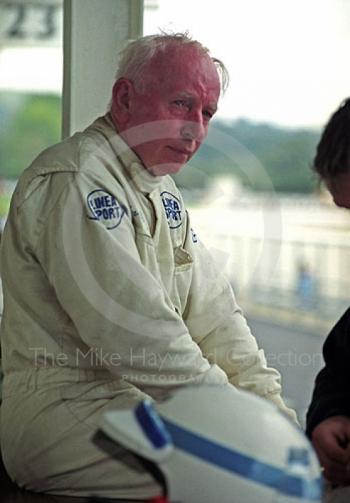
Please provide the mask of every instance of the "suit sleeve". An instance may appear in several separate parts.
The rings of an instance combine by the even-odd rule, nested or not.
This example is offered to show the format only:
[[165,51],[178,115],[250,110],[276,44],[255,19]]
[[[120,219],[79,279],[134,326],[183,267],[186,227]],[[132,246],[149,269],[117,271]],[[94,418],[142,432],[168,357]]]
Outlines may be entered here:
[[307,413],[306,430],[307,435],[310,437],[314,428],[321,422],[330,417],[338,415],[342,415],[350,417],[350,391],[349,387],[350,377],[350,309],[348,309],[330,332],[325,342],[323,349],[323,353],[325,365],[316,378],[312,399]]
[[280,375],[277,370],[268,367],[263,349],[259,349],[256,341],[249,328],[240,308],[237,304],[231,286],[222,273],[216,266],[209,252],[197,237],[193,238],[193,231],[189,229],[190,225],[188,220],[185,246],[194,257],[194,262],[192,283],[185,315],[186,323],[192,336],[210,362],[214,362],[224,370],[231,384],[239,388],[253,392],[272,401],[282,410],[295,420],[296,416],[294,411],[286,407],[281,397],[281,388]]

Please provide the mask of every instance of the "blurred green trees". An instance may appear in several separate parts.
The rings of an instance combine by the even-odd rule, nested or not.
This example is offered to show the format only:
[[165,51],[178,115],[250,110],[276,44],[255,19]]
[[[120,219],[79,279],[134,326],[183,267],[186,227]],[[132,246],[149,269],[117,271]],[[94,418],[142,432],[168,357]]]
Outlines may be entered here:
[[204,188],[214,176],[224,175],[233,176],[249,189],[255,191],[267,191],[307,193],[313,192],[317,185],[317,181],[311,169],[312,162],[320,135],[320,131],[309,129],[299,129],[285,128],[271,124],[257,123],[242,119],[231,121],[217,120],[213,121],[206,142],[193,158],[190,163],[197,176],[189,175],[189,168],[183,170],[177,177],[177,182],[182,186],[196,186],[196,181]]
[[[318,130],[284,128],[270,124],[256,123],[246,120],[225,121],[217,118],[212,124],[206,143],[176,178],[180,186],[192,189],[199,189],[207,187],[213,178],[220,175],[233,176],[251,190],[259,191],[274,190],[278,192],[291,192],[308,193],[313,191],[316,186],[316,180],[310,168],[320,134]],[[20,174],[43,149],[59,141],[61,126],[61,99],[53,95],[34,95],[8,92],[0,94],[0,178],[16,179]]]
[[0,178],[17,179],[20,174],[43,149],[59,141],[61,126],[61,99],[53,95],[33,95],[7,92],[9,93],[0,93]]

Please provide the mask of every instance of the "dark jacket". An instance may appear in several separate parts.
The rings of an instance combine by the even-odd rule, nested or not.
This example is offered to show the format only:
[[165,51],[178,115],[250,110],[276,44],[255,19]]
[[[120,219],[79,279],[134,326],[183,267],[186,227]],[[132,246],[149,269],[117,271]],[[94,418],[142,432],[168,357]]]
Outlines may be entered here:
[[306,434],[310,437],[313,430],[319,423],[328,418],[333,416],[340,415],[350,416],[350,307],[343,315],[328,335],[323,347],[323,354],[325,362],[325,366],[316,377],[314,390],[312,400],[307,413],[306,430]]

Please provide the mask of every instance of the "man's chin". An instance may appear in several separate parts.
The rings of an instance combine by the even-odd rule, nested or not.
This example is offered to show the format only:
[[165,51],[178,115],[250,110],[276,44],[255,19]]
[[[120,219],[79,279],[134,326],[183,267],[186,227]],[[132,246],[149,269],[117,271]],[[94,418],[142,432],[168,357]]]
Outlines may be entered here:
[[184,167],[184,163],[178,163],[172,162],[170,163],[166,163],[153,166],[149,169],[150,173],[154,176],[160,176],[176,174]]

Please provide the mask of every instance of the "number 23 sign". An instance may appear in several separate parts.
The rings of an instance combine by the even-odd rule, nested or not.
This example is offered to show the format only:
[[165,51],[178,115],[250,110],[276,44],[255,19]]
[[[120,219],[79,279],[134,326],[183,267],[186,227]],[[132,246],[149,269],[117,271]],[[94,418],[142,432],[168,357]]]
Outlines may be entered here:
[[62,18],[63,4],[62,0],[37,0],[28,2],[28,0],[0,0],[0,45],[9,46],[7,45],[25,46],[29,45],[52,46],[60,46],[62,42]]

